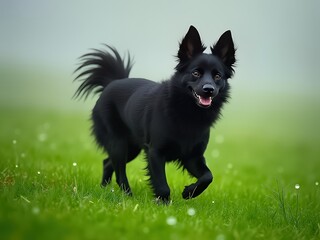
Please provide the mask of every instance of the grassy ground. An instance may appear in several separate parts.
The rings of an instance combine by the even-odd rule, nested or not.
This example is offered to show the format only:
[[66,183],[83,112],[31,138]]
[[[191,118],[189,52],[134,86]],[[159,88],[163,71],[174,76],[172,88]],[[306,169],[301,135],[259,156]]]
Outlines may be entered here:
[[291,105],[272,107],[268,104],[252,109],[244,108],[247,100],[243,100],[242,108],[237,108],[235,102],[232,108],[227,108],[223,118],[212,132],[211,140],[206,153],[207,161],[215,176],[213,184],[198,198],[186,201],[181,198],[181,193],[184,187],[194,181],[185,173],[176,170],[174,165],[167,165],[167,176],[172,192],[172,205],[164,206],[155,204],[143,170],[145,164],[142,156],[128,165],[128,175],[134,195],[133,197],[123,196],[114,182],[104,190],[99,187],[102,168],[103,153],[97,149],[89,132],[89,113],[69,112],[65,110],[37,110],[31,107],[2,107],[0,122],[1,129],[0,144],[0,239],[212,239],[222,240],[231,239],[320,239],[320,168],[319,127],[319,113],[317,104],[312,101],[304,101]]

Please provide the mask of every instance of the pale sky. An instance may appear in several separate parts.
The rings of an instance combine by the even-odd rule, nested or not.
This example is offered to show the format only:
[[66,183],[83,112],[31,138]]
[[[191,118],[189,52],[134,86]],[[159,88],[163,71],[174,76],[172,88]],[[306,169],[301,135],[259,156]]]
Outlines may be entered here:
[[0,0],[0,27],[1,31],[0,58],[0,65],[29,66],[44,66],[46,70],[72,72],[77,64],[77,57],[87,52],[89,48],[102,48],[101,43],[106,43],[116,47],[123,55],[128,49],[136,61],[132,71],[132,76],[150,78],[154,80],[166,79],[172,75],[175,64],[174,56],[178,49],[178,43],[187,31],[191,24],[197,28],[206,46],[212,45],[224,31],[231,29],[235,44],[238,48],[237,55],[238,62],[236,70],[235,81],[242,86],[256,88],[264,88],[288,90],[287,85],[294,88],[319,86],[320,63],[319,58],[320,50],[320,0],[293,0],[281,1],[277,0],[259,1],[214,1],[210,0],[200,1],[181,0],[177,1],[162,0],[156,1],[140,0],[142,1],[106,0],[102,1],[48,0],[9,0]]

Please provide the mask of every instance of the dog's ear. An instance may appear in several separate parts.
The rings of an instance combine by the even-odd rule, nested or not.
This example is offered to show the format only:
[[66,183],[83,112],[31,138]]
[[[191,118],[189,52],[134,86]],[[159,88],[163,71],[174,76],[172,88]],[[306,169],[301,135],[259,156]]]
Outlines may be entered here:
[[235,51],[234,44],[232,38],[231,31],[229,30],[224,33],[221,36],[218,41],[211,49],[212,54],[218,56],[223,62],[226,66],[232,68],[232,67],[235,62]]
[[181,42],[177,57],[179,58],[180,62],[184,62],[189,60],[195,56],[202,53],[205,49],[206,47],[203,45],[201,41],[200,36],[197,30],[194,26],[190,26],[190,27],[187,33]]

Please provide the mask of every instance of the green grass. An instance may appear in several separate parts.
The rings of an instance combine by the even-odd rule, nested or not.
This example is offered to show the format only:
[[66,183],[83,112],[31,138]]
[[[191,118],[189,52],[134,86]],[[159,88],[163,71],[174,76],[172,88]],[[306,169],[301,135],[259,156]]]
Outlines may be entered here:
[[[172,194],[172,203],[168,206],[155,204],[143,170],[145,163],[142,156],[128,165],[127,172],[134,196],[130,197],[124,196],[114,182],[105,189],[99,187],[102,170],[103,153],[97,149],[89,132],[89,113],[71,112],[64,110],[41,110],[30,107],[2,107],[0,122],[1,127],[0,146],[0,239],[7,239],[218,239],[320,239],[320,181],[319,114],[317,103],[305,101],[284,108],[266,105],[251,109],[244,108],[246,102],[243,100],[242,108],[238,108],[241,104],[232,101],[233,107],[226,108],[224,117],[213,130],[206,154],[208,164],[215,177],[213,184],[201,195],[197,198],[185,201],[181,196],[182,189],[194,180],[171,164],[167,165],[167,176]],[[195,210],[194,215],[189,215],[190,208]],[[295,184],[299,184],[300,188],[296,189]]]

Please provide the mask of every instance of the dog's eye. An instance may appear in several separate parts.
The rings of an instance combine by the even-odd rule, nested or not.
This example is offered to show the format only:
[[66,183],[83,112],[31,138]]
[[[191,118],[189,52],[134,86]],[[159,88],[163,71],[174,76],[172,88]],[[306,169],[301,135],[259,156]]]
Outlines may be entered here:
[[200,78],[201,77],[201,73],[197,70],[196,70],[192,72],[192,75],[197,78]]
[[217,81],[221,80],[221,75],[220,74],[216,74],[214,77],[214,80]]

